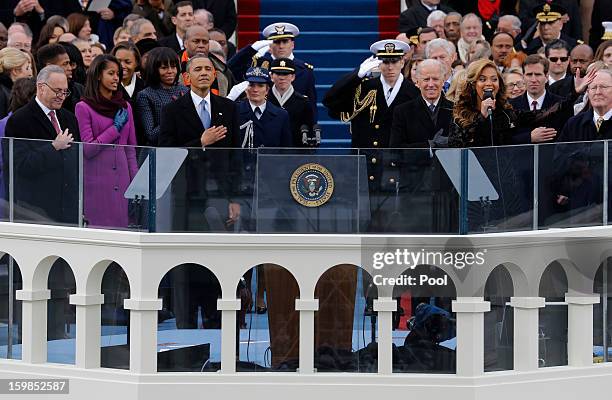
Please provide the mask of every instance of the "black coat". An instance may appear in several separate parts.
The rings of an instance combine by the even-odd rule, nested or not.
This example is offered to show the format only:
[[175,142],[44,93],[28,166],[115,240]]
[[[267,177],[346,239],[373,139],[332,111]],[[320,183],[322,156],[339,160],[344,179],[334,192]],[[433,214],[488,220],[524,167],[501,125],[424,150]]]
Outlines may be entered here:
[[[539,49],[543,47],[542,41],[540,37],[533,39],[529,42],[524,50],[529,55],[537,53]],[[563,33],[561,33],[560,39],[565,41],[568,45],[570,49],[571,49],[577,45],[577,41],[573,38],[568,36]]]
[[442,129],[442,136],[448,136],[448,132],[452,119],[453,103],[442,96],[436,108],[433,118],[423,98],[419,97],[396,107],[393,116],[393,122],[391,130],[390,145],[391,148],[402,148],[429,147],[429,140],[433,139],[434,135]]
[[313,113],[307,98],[303,95],[296,91],[295,90],[291,97],[281,107],[276,97],[271,91],[268,97],[268,101],[276,106],[284,109],[288,112],[291,126],[291,130],[293,137],[293,147],[306,147],[302,141],[301,127],[305,125],[307,126],[309,131],[312,131],[314,123]]
[[227,220],[227,207],[211,200],[218,200],[225,204],[235,195],[238,182],[236,176],[240,168],[234,160],[239,157],[232,150],[216,149],[214,148],[238,148],[239,129],[235,104],[230,100],[211,94],[211,126],[225,126],[228,130],[225,138],[207,147],[207,151],[202,151],[200,139],[204,128],[189,93],[163,107],[158,146],[163,147],[197,147],[197,149],[190,149],[186,160],[177,173],[172,186],[175,208],[173,212],[173,229],[183,231],[212,230],[219,231],[226,228],[221,221]]
[[593,110],[591,108],[589,111],[583,112],[569,119],[565,125],[558,139],[559,142],[590,141],[601,140],[607,140],[612,139],[612,120],[604,121],[598,133],[595,127],[595,124],[593,120],[594,116]]
[[574,80],[574,75],[567,73],[566,77],[554,83],[548,87],[547,92],[554,94],[563,98],[567,98],[571,96],[574,90],[575,85]]
[[[543,125],[539,125],[537,126],[529,126],[516,132],[513,137],[513,143],[518,144],[522,144],[531,143],[531,131],[536,128]],[[509,101],[515,111],[530,111],[531,107],[528,101],[526,92],[522,95]],[[546,110],[558,103],[563,102],[563,98],[554,94],[547,90],[542,105],[542,110]],[[546,127],[557,129],[559,133],[565,123],[565,118],[559,118],[557,119],[547,121]]]
[[143,6],[135,5],[133,9],[133,13],[139,14],[152,23],[156,31],[158,38],[167,36],[173,34],[174,30],[173,24],[171,23],[170,14],[167,10],[166,12],[165,10],[163,19],[160,19],[157,11],[152,8],[148,3]]
[[[409,8],[401,13],[399,19],[399,32],[406,33],[414,29],[427,26],[427,18],[431,12],[426,8],[419,2],[419,3]],[[444,5],[440,5],[437,9],[442,11],[446,13],[453,11],[451,8]]]
[[8,111],[10,100],[10,96],[12,88],[13,82],[7,74],[0,74],[0,120],[8,115]]
[[[130,102],[133,111],[136,109],[136,102],[137,96],[146,86],[145,82],[140,78],[136,76],[136,81],[134,91],[131,97],[122,85],[120,85],[121,90],[123,94],[124,99]],[[147,138],[143,127],[141,122],[141,118],[135,118],[134,120],[136,132],[137,144],[140,146],[147,146]]]
[[[40,214],[40,221],[48,219],[58,223],[75,224],[78,220],[78,147],[75,143],[69,149],[58,151],[47,141],[15,140],[14,145],[14,197],[16,204],[26,210]],[[53,140],[58,136],[50,121],[33,98],[29,103],[14,113],[8,120],[6,127],[5,136],[10,137],[28,139]],[[76,141],[80,141],[78,124],[75,115],[61,108],[56,113],[60,126],[62,130],[68,129]],[[4,163],[8,163],[8,156],[5,151]]]
[[159,45],[163,47],[166,47],[170,48],[180,55],[182,53],[183,49],[181,49],[181,48],[175,33],[171,33],[171,34],[158,40]]
[[80,102],[85,90],[83,85],[77,82],[69,81],[68,88],[71,94],[68,98],[66,98],[63,104],[63,108],[74,114],[75,108],[77,103]]
[[213,14],[215,27],[219,28],[225,32],[228,39],[232,36],[236,28],[237,22],[237,15],[234,0],[194,0],[192,1],[194,9],[204,8]]
[[20,17],[15,17],[14,10],[20,0],[2,0],[0,3],[0,21],[8,28],[14,21],[26,23],[31,29],[34,36],[33,43],[36,43],[41,29],[48,18],[54,15],[60,15],[66,17],[70,14],[76,12],[81,12],[82,10],[78,0],[38,0],[45,11],[45,19],[41,20],[39,15],[34,11],[28,13]]

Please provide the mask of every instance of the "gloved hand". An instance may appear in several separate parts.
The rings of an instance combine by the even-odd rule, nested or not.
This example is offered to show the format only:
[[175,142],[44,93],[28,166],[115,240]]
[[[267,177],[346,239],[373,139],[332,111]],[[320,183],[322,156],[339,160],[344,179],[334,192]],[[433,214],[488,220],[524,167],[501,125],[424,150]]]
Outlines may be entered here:
[[118,132],[120,132],[126,124],[128,122],[129,116],[127,109],[121,109],[116,112],[113,122],[113,126],[114,125]]
[[269,46],[274,42],[271,40],[261,40],[254,42],[251,46],[255,51],[259,51],[264,48],[269,48]]
[[233,101],[234,101],[239,98],[246,89],[248,86],[249,82],[248,81],[245,81],[233,86],[229,93],[228,92],[227,98]]
[[373,56],[371,56],[363,62],[360,65],[358,74],[359,78],[363,78],[373,69],[379,66],[382,62],[383,61]]

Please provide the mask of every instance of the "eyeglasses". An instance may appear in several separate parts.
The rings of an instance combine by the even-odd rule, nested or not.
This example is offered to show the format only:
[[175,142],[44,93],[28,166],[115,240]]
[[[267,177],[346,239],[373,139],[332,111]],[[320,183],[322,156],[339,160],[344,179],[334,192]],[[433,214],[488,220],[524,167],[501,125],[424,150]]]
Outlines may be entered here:
[[569,57],[565,56],[567,57],[549,57],[549,61],[555,63],[560,61],[563,62],[567,62],[569,58]]
[[42,83],[46,86],[52,91],[53,91],[56,96],[56,97],[60,98],[61,97],[69,97],[71,93],[69,90],[65,90],[53,88],[46,83]]
[[588,87],[588,91],[594,93],[598,91],[606,91],[612,88],[612,85],[593,85],[595,86],[590,86]]
[[507,86],[510,89],[517,88],[521,89],[524,88],[525,84],[523,81],[517,81],[519,82],[508,83]]

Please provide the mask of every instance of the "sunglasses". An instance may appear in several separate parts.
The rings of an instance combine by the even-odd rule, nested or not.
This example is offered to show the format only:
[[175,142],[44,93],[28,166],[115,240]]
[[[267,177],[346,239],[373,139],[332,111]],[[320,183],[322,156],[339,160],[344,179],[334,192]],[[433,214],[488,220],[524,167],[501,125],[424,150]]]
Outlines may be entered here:
[[549,61],[555,63],[560,61],[563,62],[567,62],[569,59],[569,57],[565,56],[567,57],[549,57]]

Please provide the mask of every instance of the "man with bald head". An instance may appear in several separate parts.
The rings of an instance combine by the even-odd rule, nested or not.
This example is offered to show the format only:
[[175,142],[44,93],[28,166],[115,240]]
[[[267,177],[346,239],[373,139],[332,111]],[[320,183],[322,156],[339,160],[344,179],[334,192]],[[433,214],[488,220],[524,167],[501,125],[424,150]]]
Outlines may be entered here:
[[571,74],[569,74],[564,78],[556,82],[549,87],[548,91],[559,96],[566,98],[570,96],[573,92],[574,86],[574,78],[578,70],[581,77],[586,76],[588,66],[593,61],[594,55],[593,49],[589,45],[581,44],[576,46],[571,50],[569,64]]
[[184,40],[185,50],[181,57],[181,63],[183,75],[183,83],[189,87],[190,81],[186,69],[187,61],[196,54],[206,54],[214,66],[216,71],[216,77],[211,88],[211,92],[222,97],[226,97],[230,89],[235,85],[235,79],[231,71],[223,61],[215,55],[209,52],[209,47],[210,35],[206,28],[199,25],[193,25],[186,29]]

